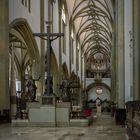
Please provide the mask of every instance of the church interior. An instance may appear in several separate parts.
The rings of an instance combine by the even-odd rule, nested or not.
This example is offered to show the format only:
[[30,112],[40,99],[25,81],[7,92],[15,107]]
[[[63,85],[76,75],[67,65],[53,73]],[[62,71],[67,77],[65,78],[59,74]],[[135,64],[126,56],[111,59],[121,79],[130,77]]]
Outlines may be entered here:
[[100,139],[115,140],[140,140],[140,47],[140,10],[140,0],[0,0],[0,94],[0,140],[15,140],[19,139],[24,140],[41,140],[45,139],[50,140],[96,140]]

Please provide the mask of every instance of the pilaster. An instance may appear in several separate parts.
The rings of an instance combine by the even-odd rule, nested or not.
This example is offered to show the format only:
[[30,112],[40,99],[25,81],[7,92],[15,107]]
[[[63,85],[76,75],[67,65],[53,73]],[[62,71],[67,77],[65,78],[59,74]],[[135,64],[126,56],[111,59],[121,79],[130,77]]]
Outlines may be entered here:
[[134,88],[133,90],[134,94],[134,100],[136,100],[140,99],[140,51],[139,53],[140,49],[140,23],[140,1],[138,0],[133,0],[133,32],[134,38],[133,36],[134,42],[133,42],[134,44],[133,49],[134,47],[133,54],[133,61],[134,59],[133,63],[134,65],[133,64],[134,71],[133,69],[133,74],[134,80],[133,78],[134,84],[133,82]]
[[1,8],[0,17],[0,109],[9,109],[10,107],[10,101],[9,97],[10,99],[9,92],[9,56],[8,58],[9,54],[9,32],[8,27],[9,11],[9,1],[7,0],[0,0],[0,10]]
[[[45,40],[41,39],[41,42],[40,40],[41,43],[40,44],[41,48],[40,46],[41,54],[41,93],[42,95],[44,91],[44,87],[45,81],[44,79],[45,75]],[[44,24],[45,26],[45,22],[44,11],[45,13],[44,5],[44,3],[45,5],[44,0],[41,0],[40,3],[40,32],[43,33],[45,32],[45,27]]]
[[117,39],[116,37],[117,45],[116,43],[117,51],[117,81],[116,85],[117,83],[117,87],[118,103],[118,107],[120,108],[124,108],[125,104],[125,85],[124,68],[124,0],[118,0],[117,3],[117,31],[116,29],[117,35]]

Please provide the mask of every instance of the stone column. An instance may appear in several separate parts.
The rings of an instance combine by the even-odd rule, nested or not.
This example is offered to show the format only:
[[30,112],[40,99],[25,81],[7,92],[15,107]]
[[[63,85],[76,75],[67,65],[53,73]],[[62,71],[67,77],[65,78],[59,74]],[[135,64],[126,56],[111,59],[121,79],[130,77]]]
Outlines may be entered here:
[[[87,75],[86,75],[86,56],[84,54],[82,54],[82,75],[83,77],[82,78],[83,80],[84,89],[86,89],[87,88],[86,79],[87,78]],[[86,91],[85,91],[86,92]],[[87,93],[86,93],[87,94]]]
[[132,97],[132,93],[131,88],[132,90],[132,84],[131,84],[133,79],[132,79],[131,75],[132,77],[131,71],[133,71],[132,60],[131,60],[133,56],[133,52],[130,51],[133,49],[132,42],[133,42],[132,35],[133,37],[132,30],[132,1],[134,0],[125,0],[124,9],[124,24],[125,28],[124,26],[125,32],[124,31],[125,39],[125,102],[129,101],[133,99]]
[[1,8],[0,17],[0,110],[5,108],[8,109],[10,108],[9,89],[9,34],[8,27],[9,11],[9,1],[7,0],[0,0],[0,10]]
[[112,37],[113,35],[112,40],[112,46],[111,61],[111,100],[116,101],[117,100],[116,93],[116,61],[117,63],[116,58],[116,34],[115,36],[116,32],[116,21],[115,23],[116,17],[116,11],[115,2],[113,3],[114,13],[114,17],[113,28],[113,32]]
[[[44,86],[45,82],[45,40],[41,39],[40,44],[41,48],[40,46],[41,52],[41,92],[40,90],[41,94],[45,94],[43,93],[45,88]],[[40,32],[43,33],[45,32],[45,27],[44,24],[45,26],[45,22],[44,11],[45,13],[44,4],[44,0],[41,0],[40,3]]]
[[[59,81],[58,85],[59,83],[58,88],[58,93],[60,97],[61,92],[59,84],[60,86],[62,79],[62,51],[61,47],[62,49],[61,44],[62,46],[61,38],[59,38],[59,67],[58,65],[59,69],[59,73],[60,73],[58,76]],[[62,18],[61,7],[61,3],[62,2],[58,1],[58,5],[59,13],[58,12],[59,16],[59,30],[60,34],[62,32],[61,29],[62,31],[61,26]]]
[[12,43],[12,49],[11,64],[11,75],[10,90],[10,94],[11,108],[11,116],[13,119],[16,115],[17,109],[17,104],[16,89],[16,78],[15,69],[14,54],[14,47]]
[[117,51],[117,87],[118,103],[118,107],[120,108],[124,108],[125,104],[125,84],[124,79],[125,81],[124,72],[124,0],[118,0],[117,3],[117,26],[116,35],[117,35],[116,39],[117,39],[116,41],[117,45],[116,43]]
[[79,61],[78,65],[79,63],[79,70],[80,84],[80,91],[79,100],[79,104],[82,105],[82,97],[83,95],[82,96],[83,92],[82,77],[82,72],[81,68],[82,62],[82,58],[81,47],[79,43],[79,54],[78,52],[79,56],[78,55],[79,59],[78,61]]
[[139,53],[140,49],[140,9],[139,11],[140,7],[140,0],[133,0],[133,40],[134,40],[133,44],[134,42],[133,46],[134,44],[133,49],[134,49],[133,52],[133,61],[134,59],[133,64],[134,64],[133,67],[134,68],[133,70],[133,74],[134,80],[133,78],[134,84],[133,82],[134,88],[133,87],[134,96],[134,100],[136,100],[140,99],[140,51]]

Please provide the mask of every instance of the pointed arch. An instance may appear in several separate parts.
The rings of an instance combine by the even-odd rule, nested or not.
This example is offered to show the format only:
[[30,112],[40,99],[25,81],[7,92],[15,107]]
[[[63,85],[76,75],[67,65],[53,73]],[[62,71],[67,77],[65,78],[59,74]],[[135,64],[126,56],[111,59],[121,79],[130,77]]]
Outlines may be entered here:
[[65,79],[63,80],[68,79],[69,79],[69,75],[67,66],[65,62],[62,64],[62,79]]
[[111,88],[106,84],[102,82],[95,82],[93,83],[92,83],[86,87],[86,91],[88,92],[91,88],[98,86],[102,86],[106,88],[111,92]]
[[24,43],[24,44],[27,48],[30,58],[32,61],[35,60],[38,62],[40,61],[39,56],[39,52],[37,44],[35,38],[33,37],[33,33],[29,24],[27,20],[23,18],[18,18],[16,19],[9,24],[10,29],[10,33],[12,36],[16,36],[19,40],[20,42]]
[[[12,51],[12,46],[14,49],[14,58],[17,70],[16,77],[17,78],[21,81],[21,90],[25,91],[25,75],[27,71],[26,70],[30,68],[30,71],[28,71],[28,75],[29,74],[33,76],[39,77],[40,75],[40,62],[39,51],[35,38],[33,37],[33,33],[29,24],[27,20],[23,18],[18,18],[14,20],[9,24],[9,42],[10,46],[9,53],[13,52]],[[33,73],[36,73],[36,75],[33,75]],[[34,65],[36,66],[33,66]]]

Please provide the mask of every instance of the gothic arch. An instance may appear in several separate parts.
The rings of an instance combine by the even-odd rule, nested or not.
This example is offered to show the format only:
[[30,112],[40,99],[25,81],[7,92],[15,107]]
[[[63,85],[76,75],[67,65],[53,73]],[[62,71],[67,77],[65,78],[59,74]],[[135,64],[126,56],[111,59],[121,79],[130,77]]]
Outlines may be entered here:
[[65,62],[64,62],[62,66],[62,79],[65,79],[63,80],[68,79],[69,79],[69,75],[67,66]]
[[[37,74],[39,75],[40,61],[39,55],[39,51],[37,45],[37,44],[34,37],[33,38],[33,33],[27,20],[23,18],[18,18],[14,20],[9,24],[9,32],[10,50],[9,48],[10,52],[8,53],[12,54],[12,48],[14,48],[14,59],[17,69],[18,73],[17,74],[18,79],[21,80],[21,89],[24,90],[25,85],[25,72],[28,67],[30,68],[30,70],[29,74],[33,75],[31,73],[37,70]],[[33,66],[34,64],[36,65],[34,70]]]
[[106,84],[102,82],[103,83],[100,83],[96,82],[97,83],[93,82],[95,83],[91,83],[91,84],[87,86],[86,90],[87,92],[92,88],[98,86],[102,86],[106,88],[111,92],[111,88]]
[[13,34],[12,29],[16,30],[20,35],[21,35],[20,38],[21,40],[21,37],[22,37],[28,48],[28,52],[30,55],[32,59],[37,59],[39,62],[39,53],[38,49],[37,44],[34,37],[33,38],[33,33],[29,24],[27,20],[23,18],[19,18],[17,19],[16,19],[10,23],[9,28],[10,26],[10,33],[12,32]]

